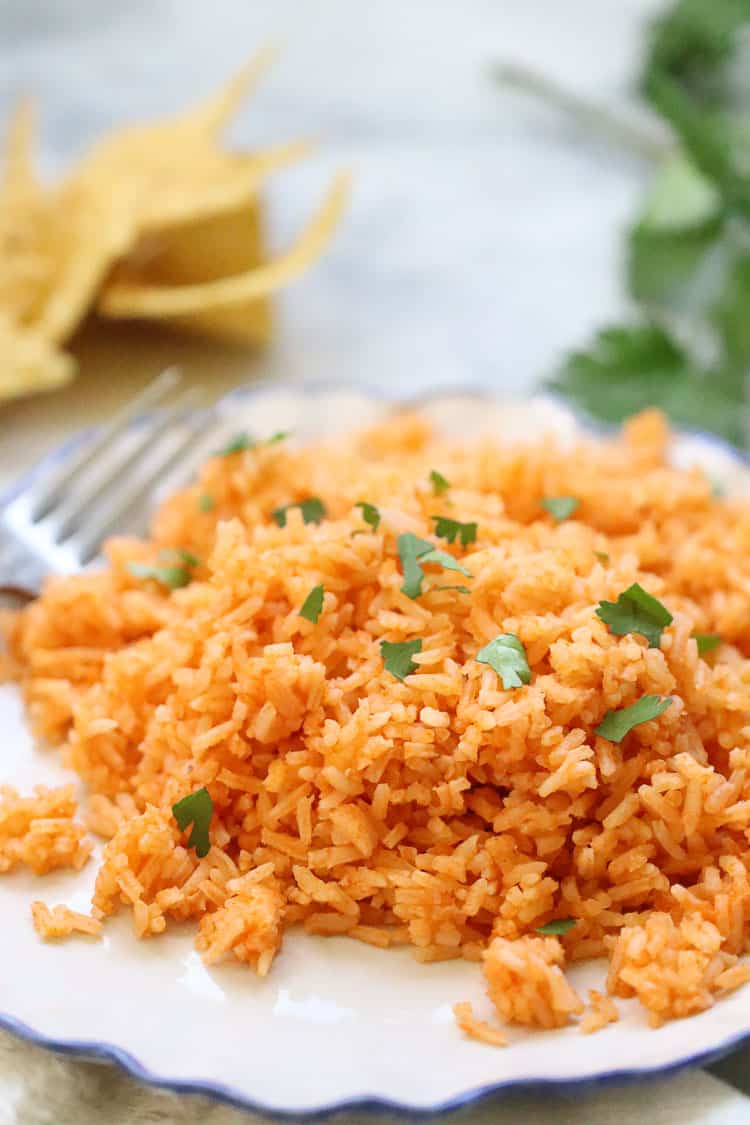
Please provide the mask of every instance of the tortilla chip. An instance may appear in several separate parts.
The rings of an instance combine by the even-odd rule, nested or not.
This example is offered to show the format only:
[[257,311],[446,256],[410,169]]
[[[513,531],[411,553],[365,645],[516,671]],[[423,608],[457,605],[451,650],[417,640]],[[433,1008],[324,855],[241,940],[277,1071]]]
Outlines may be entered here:
[[322,205],[289,251],[255,268],[199,283],[174,286],[144,283],[115,277],[103,290],[97,306],[102,315],[115,318],[132,317],[155,319],[178,317],[247,305],[272,293],[296,277],[322,250],[339,220],[348,200],[350,188],[350,175],[343,173],[336,177]]
[[76,369],[75,362],[71,356],[57,349],[33,331],[19,328],[0,312],[0,400],[36,392],[56,389],[73,379]]

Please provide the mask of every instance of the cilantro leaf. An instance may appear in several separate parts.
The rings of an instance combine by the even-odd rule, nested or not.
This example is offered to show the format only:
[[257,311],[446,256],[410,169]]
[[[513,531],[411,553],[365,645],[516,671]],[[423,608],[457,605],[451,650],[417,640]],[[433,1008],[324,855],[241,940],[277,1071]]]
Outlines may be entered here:
[[291,503],[276,509],[272,513],[272,517],[279,527],[285,527],[287,520],[287,512],[292,508],[296,507],[300,509],[305,524],[320,523],[327,513],[322,501],[317,497],[311,497],[302,501]]
[[159,559],[166,562],[177,561],[188,567],[195,567],[199,566],[201,562],[200,558],[191,552],[184,548],[179,547],[177,548],[165,548],[159,552]]
[[284,441],[290,437],[290,431],[277,431],[271,435],[271,437],[267,439],[266,443],[269,447]]
[[420,557],[433,550],[433,544],[410,533],[402,533],[397,540],[397,550],[401,561],[404,580],[400,590],[407,596],[415,600],[421,593],[424,575],[418,561]]
[[556,522],[561,522],[567,520],[578,508],[580,504],[580,500],[573,496],[559,496],[555,497],[545,497],[540,502],[541,506],[551,515]]
[[190,583],[191,577],[187,567],[180,565],[157,565],[134,562],[128,562],[128,569],[136,578],[155,581],[171,590],[183,587]]
[[431,516],[435,524],[435,533],[438,537],[446,539],[449,544],[453,544],[458,536],[461,546],[465,548],[476,541],[477,533],[477,522],[462,522],[442,516]]
[[619,743],[634,727],[657,718],[666,711],[673,701],[670,697],[661,698],[657,695],[650,695],[646,694],[633,705],[620,709],[607,711],[603,719],[595,729],[596,734],[613,742]]
[[215,500],[212,495],[202,492],[198,499],[198,507],[201,512],[206,513],[211,511],[215,508],[216,504]]
[[703,634],[695,633],[691,635],[696,641],[699,655],[703,656],[714,650],[722,644],[722,637],[717,634]]
[[255,447],[256,441],[245,431],[240,431],[234,437],[229,440],[227,444],[216,451],[215,456],[229,456],[236,453],[245,451]]
[[614,635],[619,636],[635,633],[645,636],[650,648],[659,648],[663,630],[672,623],[673,617],[663,604],[647,592],[637,583],[633,584],[619,595],[616,602],[601,601],[595,611],[598,617],[606,624]]
[[191,823],[192,828],[188,841],[188,847],[194,847],[198,857],[202,858],[206,856],[210,849],[209,828],[213,812],[213,801],[207,788],[203,787],[175,803],[172,807],[172,811],[179,828],[184,831]]
[[537,928],[535,932],[545,935],[564,935],[577,924],[577,919],[568,917],[567,918],[555,919],[550,921],[542,926]]
[[481,649],[476,656],[477,662],[489,665],[502,680],[504,690],[509,690],[530,683],[531,673],[525,649],[519,638],[514,634],[500,634]]
[[380,646],[385,669],[400,680],[413,673],[418,666],[411,658],[422,651],[422,639],[415,639],[410,641],[398,642],[381,641]]
[[437,496],[441,495],[447,491],[451,486],[449,481],[438,471],[433,469],[429,474],[429,478],[432,485],[434,495]]
[[299,612],[300,616],[317,625],[319,616],[322,610],[324,597],[324,586],[321,584],[314,587],[307,596]]
[[363,520],[375,531],[380,526],[381,518],[378,508],[369,502],[361,501],[355,504],[355,507],[361,508]]
[[422,565],[430,563],[440,565],[444,569],[458,572],[468,577],[472,577],[471,573],[449,554],[436,548],[430,543],[411,533],[402,533],[397,540],[397,549],[402,565],[404,580],[400,590],[413,600],[421,595],[424,576]]
[[658,406],[675,422],[718,433],[734,444],[741,445],[744,439],[744,398],[731,371],[720,367],[706,371],[696,366],[686,351],[656,324],[646,322],[601,330],[588,349],[572,352],[548,385],[591,414],[605,421],[615,423],[647,407]]

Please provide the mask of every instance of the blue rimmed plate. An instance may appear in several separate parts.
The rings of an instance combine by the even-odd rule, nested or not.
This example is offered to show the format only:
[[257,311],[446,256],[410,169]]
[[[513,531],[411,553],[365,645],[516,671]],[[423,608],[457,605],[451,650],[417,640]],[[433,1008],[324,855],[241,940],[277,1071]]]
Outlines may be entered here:
[[[182,1091],[200,1092],[267,1114],[320,1117],[342,1109],[373,1109],[428,1117],[513,1087],[561,1088],[661,1073],[717,1057],[750,1036],[747,994],[743,989],[696,1017],[651,1031],[636,1003],[621,1003],[622,1020],[595,1036],[582,1037],[575,1027],[544,1033],[510,1032],[511,1047],[502,1051],[465,1039],[455,1026],[451,1009],[455,1000],[472,1000],[478,1015],[490,1015],[477,965],[454,962],[426,966],[417,964],[407,950],[379,951],[345,939],[318,939],[291,933],[268,978],[262,981],[240,965],[205,968],[193,947],[193,929],[174,928],[155,941],[135,941],[127,917],[113,919],[100,942],[40,943],[31,927],[29,902],[36,897],[86,910],[96,867],[93,861],[81,875],[59,873],[40,880],[19,871],[0,880],[4,964],[10,967],[0,985],[0,1026],[58,1051],[115,1061],[144,1081]],[[285,428],[302,442],[375,420],[393,406],[391,399],[355,389],[269,385],[236,391],[224,401],[228,432],[245,426],[260,436]],[[437,424],[465,434],[489,428],[509,441],[525,441],[553,431],[561,441],[573,441],[580,425],[570,412],[549,398],[505,404],[480,393],[460,392],[419,403]],[[26,728],[15,690],[0,688],[0,722],[4,748],[0,779],[26,791],[32,784],[70,781],[54,754],[36,747]],[[683,464],[698,463],[730,490],[747,489],[748,470],[733,451],[711,438],[684,434],[675,443],[674,458]],[[603,984],[603,964],[574,967],[571,976],[580,990]]]

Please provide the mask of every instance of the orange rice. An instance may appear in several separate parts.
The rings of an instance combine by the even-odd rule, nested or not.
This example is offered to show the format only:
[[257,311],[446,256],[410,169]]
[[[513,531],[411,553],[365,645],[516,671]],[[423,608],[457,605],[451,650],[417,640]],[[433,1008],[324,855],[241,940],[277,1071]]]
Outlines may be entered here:
[[[196,483],[167,501],[155,517],[152,541],[112,540],[105,572],[49,581],[41,598],[11,622],[8,646],[39,736],[63,744],[64,760],[86,783],[86,824],[107,837],[92,912],[100,920],[126,904],[140,936],[159,934],[171,921],[191,919],[208,961],[232,955],[266,973],[288,927],[300,923],[313,934],[346,934],[378,946],[408,942],[422,961],[461,957],[483,962],[492,996],[504,1018],[557,1027],[583,1006],[563,975],[566,961],[609,956],[611,993],[639,997],[655,1022],[699,1010],[749,975],[736,959],[746,949],[750,901],[750,504],[716,499],[702,471],[676,471],[666,463],[668,434],[659,415],[647,414],[629,424],[620,438],[562,449],[549,439],[527,447],[437,439],[419,417],[401,416],[368,433],[305,449],[270,444],[208,461]],[[640,635],[614,636],[594,611],[637,580],[675,617],[655,650]],[[421,598],[404,596],[395,536],[408,530],[460,558],[471,579],[429,565]],[[130,573],[128,561],[150,561],[166,546],[187,548],[201,559],[190,584],[171,593]],[[532,682],[509,692],[476,652],[500,632],[518,634],[527,652]],[[203,785],[214,799],[210,853],[200,860],[176,825],[170,806]],[[613,743],[593,733],[607,711],[632,704],[646,692],[673,698],[668,711]],[[423,640],[415,672],[400,682],[384,668],[379,641]],[[477,541],[466,549],[434,538],[436,514],[478,524]],[[274,509],[312,496],[323,499],[328,516],[316,526],[291,507],[282,529],[272,519]],[[581,501],[573,517],[557,524],[539,505],[543,497],[562,495]],[[324,607],[316,624],[299,615],[308,593],[322,583]],[[563,916],[577,921],[561,939],[536,937],[536,928]],[[722,646],[701,659],[693,632],[721,634]],[[377,504],[382,522],[373,532],[356,503]],[[436,468],[452,485],[436,496],[429,478]],[[471,593],[440,588],[464,581]],[[49,864],[40,840],[40,871]]]

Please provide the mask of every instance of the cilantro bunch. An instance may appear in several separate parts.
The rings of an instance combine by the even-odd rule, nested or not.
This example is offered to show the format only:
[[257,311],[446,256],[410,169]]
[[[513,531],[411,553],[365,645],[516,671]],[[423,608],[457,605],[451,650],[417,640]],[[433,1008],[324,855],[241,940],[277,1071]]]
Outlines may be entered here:
[[[639,90],[673,140],[665,145],[636,133],[601,107],[592,106],[534,76],[509,75],[512,82],[554,101],[588,126],[656,161],[652,182],[640,214],[628,232],[625,281],[635,314],[627,323],[606,327],[585,347],[568,355],[549,385],[593,415],[611,423],[649,405],[659,406],[679,425],[712,430],[740,447],[749,444],[748,373],[750,366],[750,26],[750,0],[677,0],[651,28]],[[499,76],[509,81],[508,67]]]

